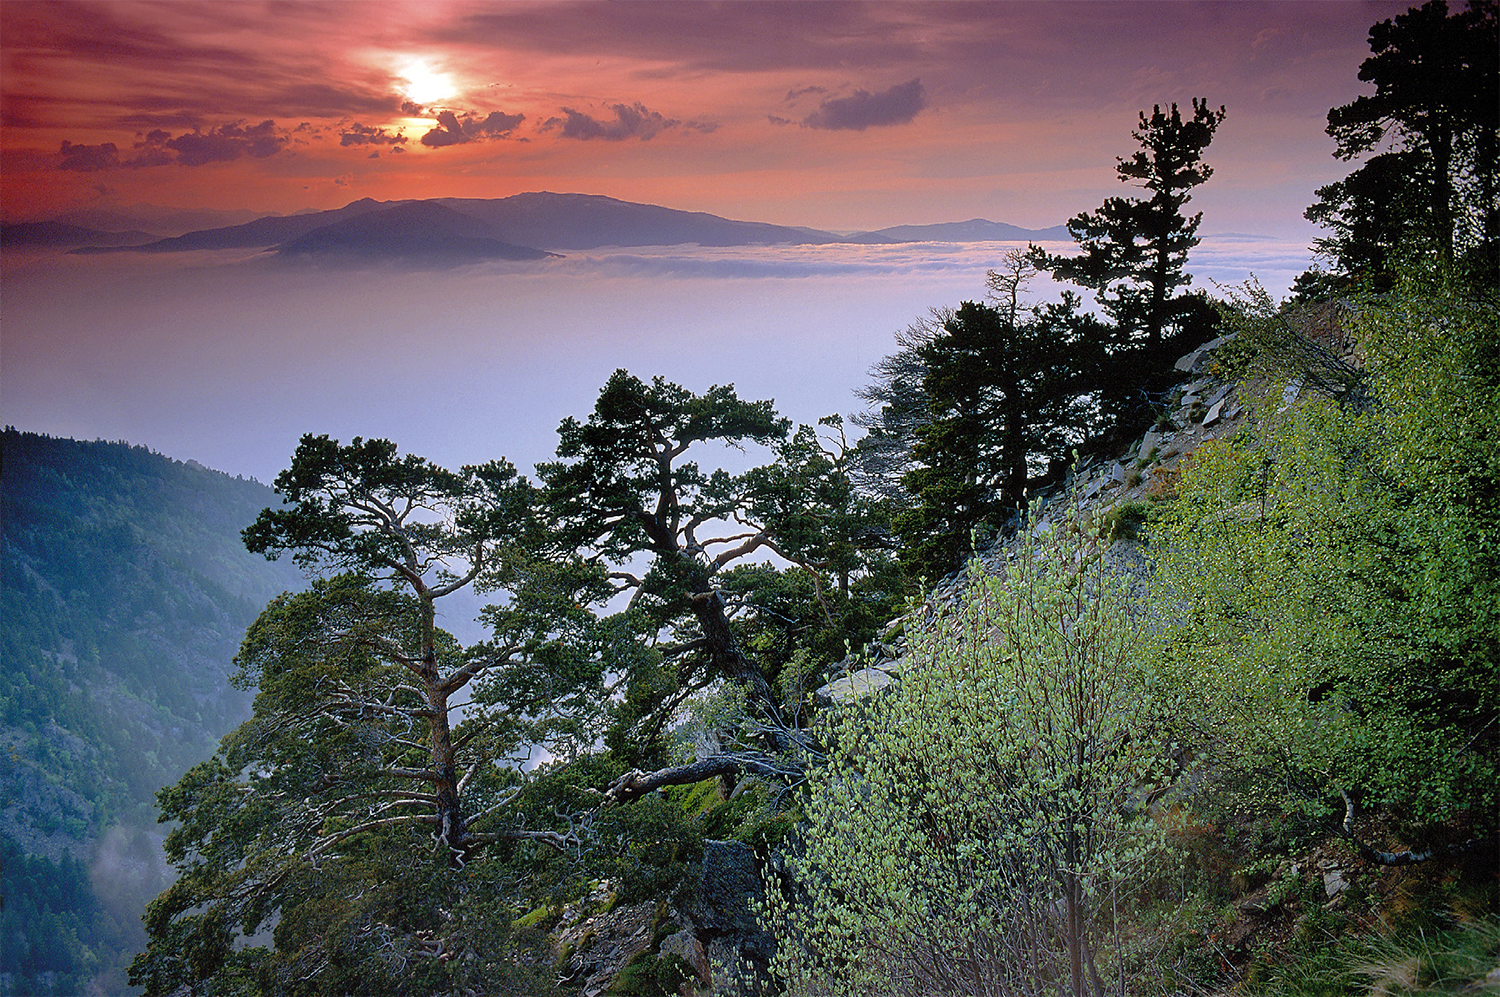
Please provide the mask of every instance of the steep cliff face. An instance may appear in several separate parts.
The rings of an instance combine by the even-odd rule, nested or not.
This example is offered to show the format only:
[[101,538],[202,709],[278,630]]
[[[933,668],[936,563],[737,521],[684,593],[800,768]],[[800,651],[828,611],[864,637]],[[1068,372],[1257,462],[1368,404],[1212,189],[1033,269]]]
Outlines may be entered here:
[[139,916],[145,902],[165,885],[153,794],[211,752],[219,738],[248,715],[249,694],[229,687],[227,679],[242,633],[271,595],[303,584],[296,569],[249,555],[238,534],[275,496],[269,488],[121,443],[81,442],[7,430],[0,437],[0,558],[4,623],[0,646],[0,841],[6,853],[0,926],[0,992],[81,992],[89,980],[114,973],[140,942]]

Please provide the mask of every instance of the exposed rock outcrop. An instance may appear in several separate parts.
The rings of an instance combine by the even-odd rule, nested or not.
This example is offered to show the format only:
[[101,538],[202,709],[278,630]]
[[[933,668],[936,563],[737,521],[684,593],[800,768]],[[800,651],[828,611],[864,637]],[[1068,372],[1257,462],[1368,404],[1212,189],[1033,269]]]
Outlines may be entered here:
[[682,997],[737,997],[758,992],[774,952],[774,938],[760,926],[752,907],[764,888],[753,851],[743,842],[706,840],[695,880],[680,909],[666,902],[648,902],[611,906],[608,890],[597,891],[578,906],[582,909],[603,907],[599,913],[582,916],[577,909],[564,912],[564,927],[554,935],[554,950],[560,966],[560,982],[579,985],[582,997],[598,997],[616,987],[629,967],[648,967],[658,983],[671,979]]

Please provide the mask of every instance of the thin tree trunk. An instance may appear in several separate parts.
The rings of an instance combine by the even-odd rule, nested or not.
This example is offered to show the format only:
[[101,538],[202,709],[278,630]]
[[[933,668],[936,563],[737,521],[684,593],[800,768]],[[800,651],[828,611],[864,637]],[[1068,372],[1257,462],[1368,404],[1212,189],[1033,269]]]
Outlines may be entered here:
[[711,665],[720,674],[745,687],[771,730],[768,737],[773,751],[786,751],[792,746],[785,732],[786,725],[773,690],[757,666],[743,653],[729,624],[722,595],[710,588],[705,581],[702,590],[691,596],[691,604],[707,644]]
[[1452,135],[1448,128],[1439,125],[1431,139],[1434,170],[1431,209],[1440,245],[1440,252],[1445,262],[1451,262],[1454,257],[1456,229],[1453,207],[1453,185],[1451,173],[1452,157]]
[[[1076,874],[1071,871],[1064,873],[1064,884],[1066,936],[1065,941],[1068,955],[1071,990],[1073,997],[1083,997],[1082,937]],[[1075,851],[1073,837],[1070,831],[1068,849],[1070,866],[1073,860],[1071,853]]]
[[420,668],[424,697],[430,710],[429,760],[433,776],[438,824],[438,840],[450,849],[450,862],[461,866],[469,851],[468,830],[459,792],[457,770],[448,713],[448,696],[440,679],[435,644],[435,611],[432,599],[424,591],[421,595],[422,617],[422,655]]

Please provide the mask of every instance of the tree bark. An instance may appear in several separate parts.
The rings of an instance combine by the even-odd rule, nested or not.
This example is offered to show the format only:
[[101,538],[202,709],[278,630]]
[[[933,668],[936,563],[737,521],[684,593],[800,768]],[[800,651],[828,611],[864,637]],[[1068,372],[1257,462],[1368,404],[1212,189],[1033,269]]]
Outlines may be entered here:
[[463,809],[448,710],[448,693],[439,673],[435,644],[435,609],[431,595],[424,589],[419,589],[422,611],[422,654],[419,668],[424,696],[431,711],[430,719],[429,758],[436,801],[435,809],[438,820],[437,839],[450,849],[450,863],[461,867],[473,848]]
[[633,769],[610,783],[604,794],[609,803],[628,803],[665,786],[694,784],[709,778],[746,772],[767,776],[784,774],[784,770],[767,759],[735,755],[718,755],[685,765],[667,768],[648,773]]
[[1353,829],[1355,804],[1347,792],[1340,791],[1346,806],[1342,829],[1344,834],[1355,847],[1361,858],[1373,864],[1396,867],[1428,861],[1435,858],[1452,856],[1469,850],[1479,843],[1479,839],[1470,839],[1455,847],[1445,848],[1433,848],[1422,851],[1389,852],[1376,849],[1357,837]]
[[705,583],[703,589],[690,595],[691,605],[706,642],[711,666],[719,673],[746,688],[769,729],[766,736],[770,750],[779,752],[789,750],[792,745],[786,733],[786,724],[771,686],[759,669],[741,650],[727,618],[723,596]]

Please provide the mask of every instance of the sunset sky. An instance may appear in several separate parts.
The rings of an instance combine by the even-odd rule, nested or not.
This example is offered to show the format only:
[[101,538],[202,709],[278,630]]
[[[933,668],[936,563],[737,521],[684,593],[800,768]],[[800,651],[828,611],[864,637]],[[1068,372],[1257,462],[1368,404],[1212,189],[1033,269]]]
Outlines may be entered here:
[[[1370,90],[1356,78],[1371,25],[1407,9],[1395,2],[647,3],[248,2],[37,3],[0,1],[0,185],[6,222],[107,211],[157,233],[248,220],[225,213],[169,222],[168,209],[281,213],[339,207],[357,198],[498,197],[535,190],[597,194],[750,220],[848,231],[979,218],[1049,228],[1126,190],[1113,173],[1140,111],[1201,96],[1228,113],[1206,158],[1216,175],[1193,195],[1205,238],[1188,263],[1198,289],[1258,278],[1278,294],[1307,266],[1316,229],[1301,217],[1317,187],[1349,173],[1324,132],[1327,110]],[[550,455],[561,418],[585,413],[614,368],[667,377],[697,391],[726,382],[801,422],[855,410],[870,365],[895,348],[893,334],[932,309],[978,298],[1006,245],[924,243],[894,246],[597,249],[535,264],[348,271],[277,266],[256,251],[76,256],[55,248],[6,247],[0,260],[0,422],[53,435],[123,440],[269,482],[306,432],[386,437],[449,466],[507,455],[523,468]],[[1030,301],[1058,292],[1039,280]]]
[[1356,77],[1370,24],[1407,9],[1404,2],[1316,2],[698,3],[234,2],[5,3],[0,6],[3,101],[3,210],[7,221],[34,219],[72,208],[136,203],[280,212],[337,207],[359,197],[500,196],[531,190],[592,192],[746,219],[846,230],[983,217],[1034,228],[1053,225],[1117,192],[1113,157],[1127,153],[1137,111],[1198,96],[1229,109],[1209,158],[1219,173],[1199,198],[1213,228],[1286,234],[1312,231],[1300,217],[1316,186],[1347,173],[1323,131],[1327,110],[1363,91]]

